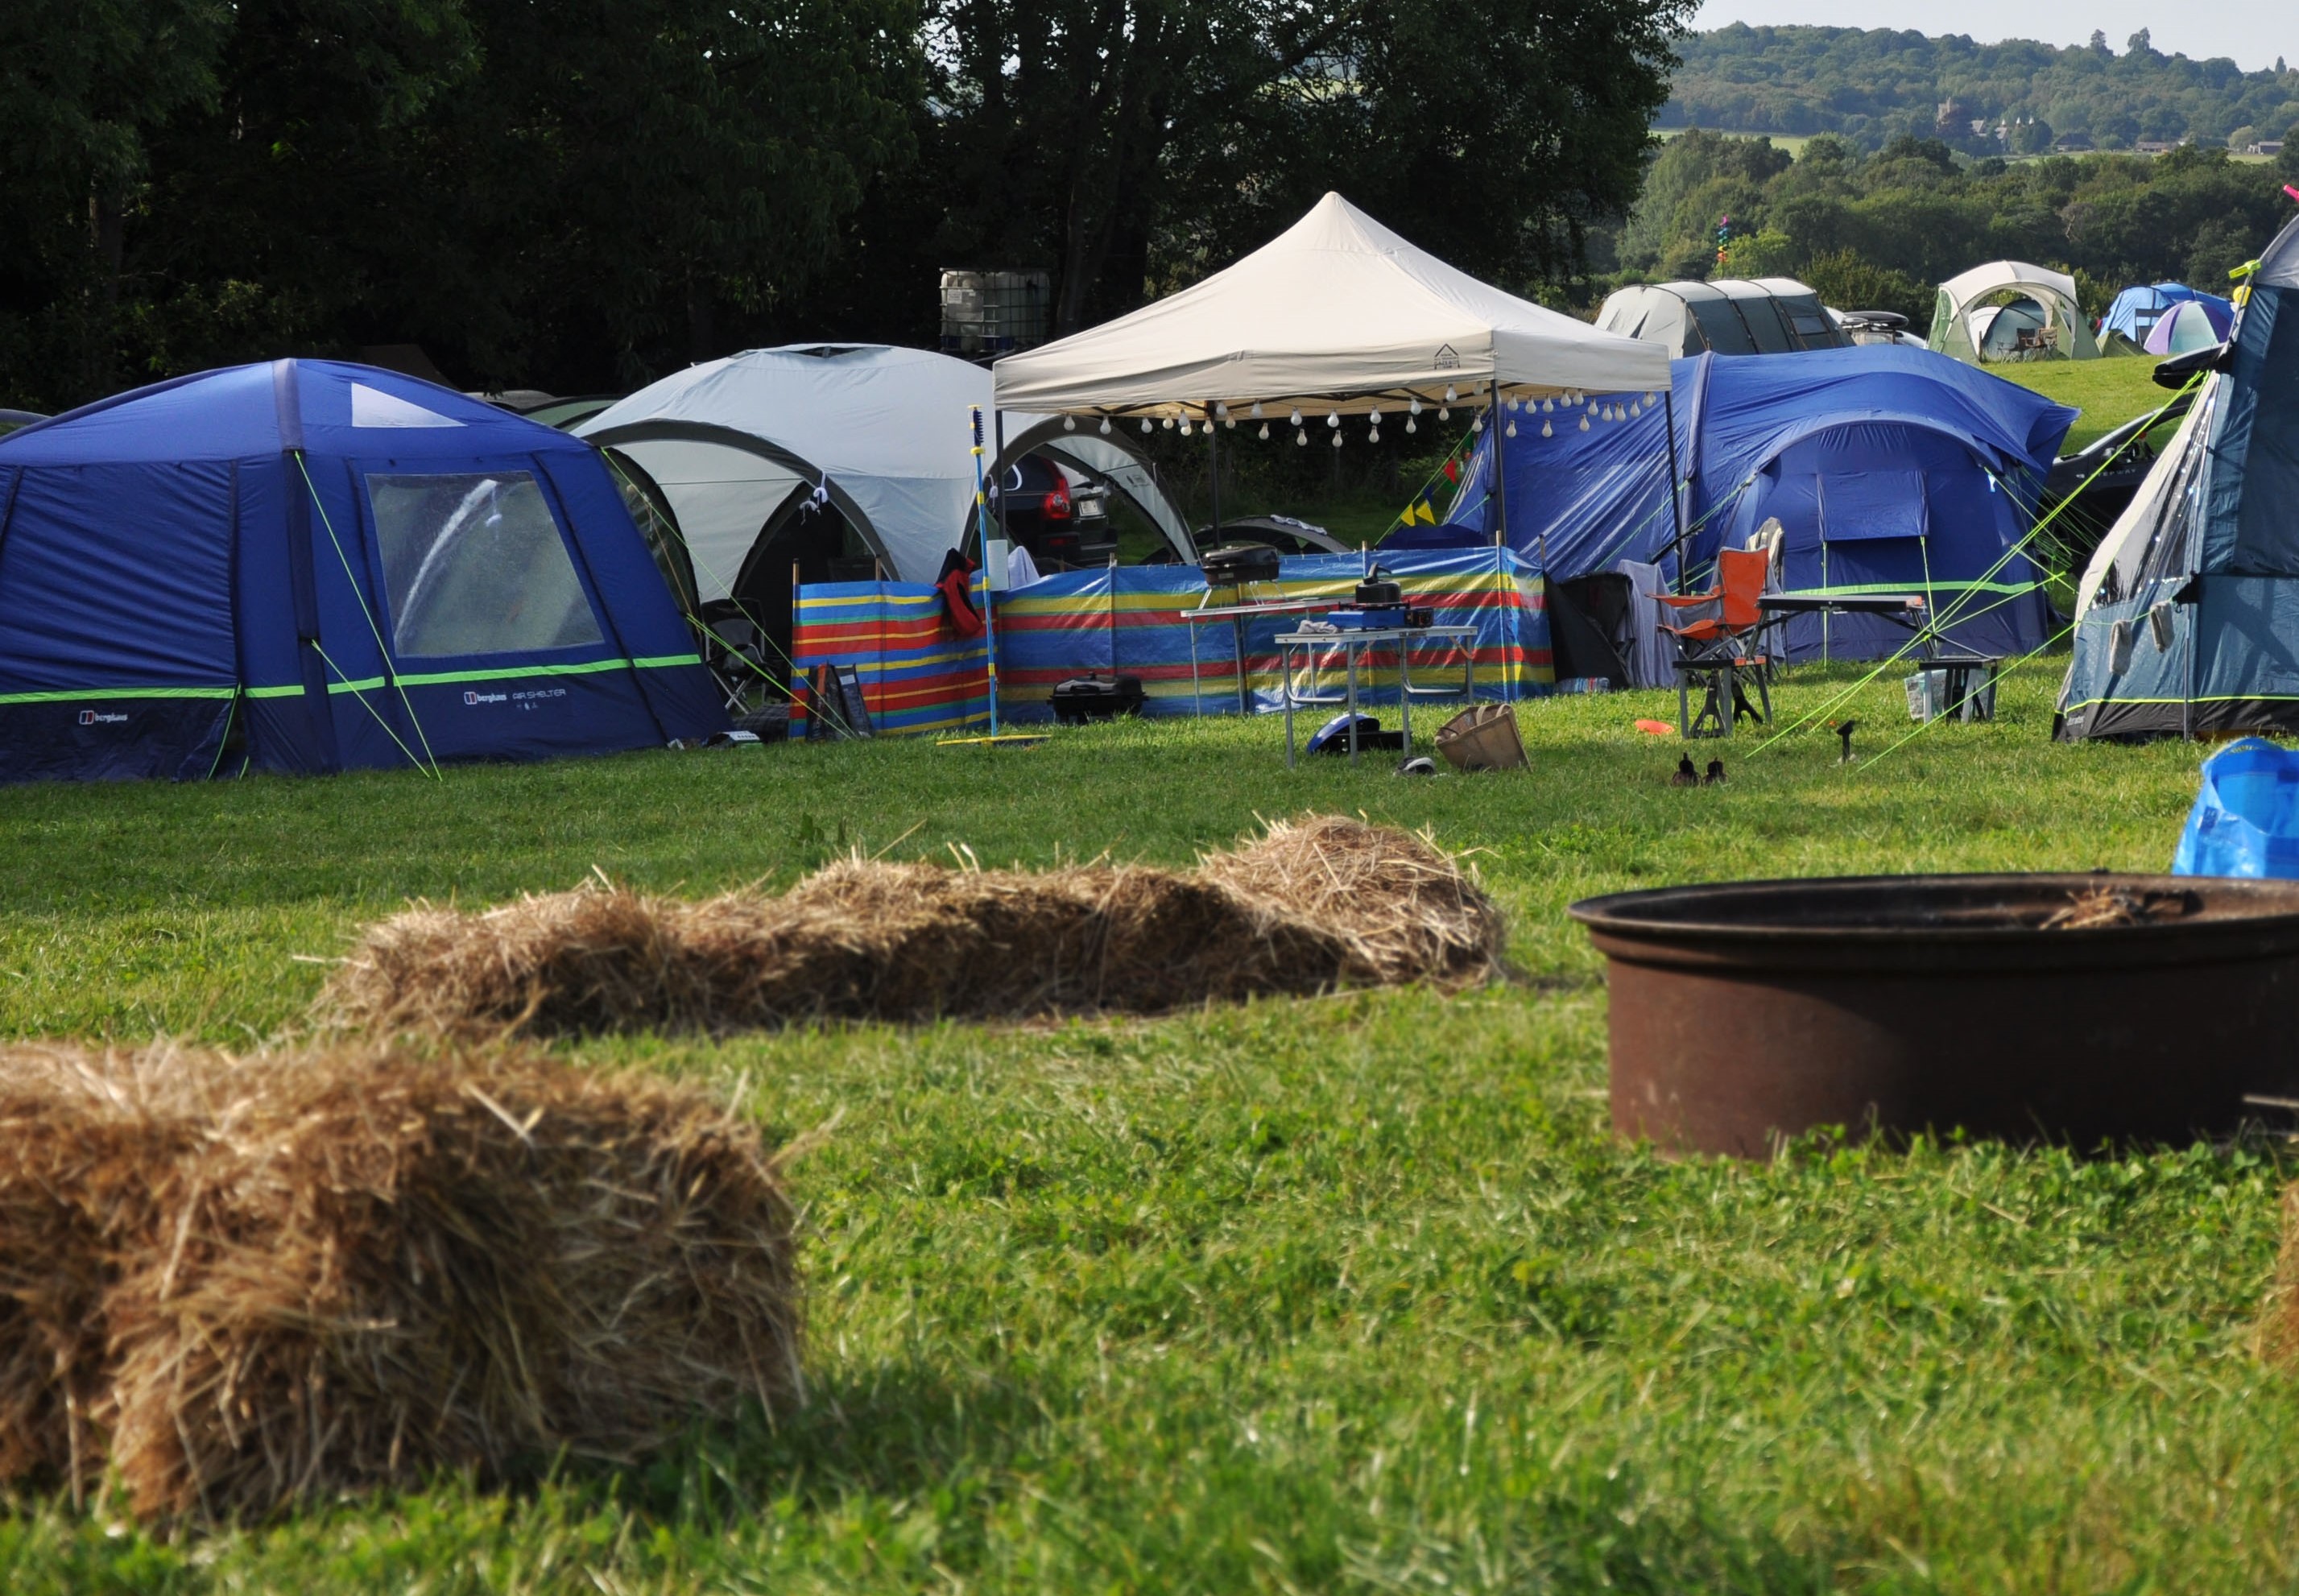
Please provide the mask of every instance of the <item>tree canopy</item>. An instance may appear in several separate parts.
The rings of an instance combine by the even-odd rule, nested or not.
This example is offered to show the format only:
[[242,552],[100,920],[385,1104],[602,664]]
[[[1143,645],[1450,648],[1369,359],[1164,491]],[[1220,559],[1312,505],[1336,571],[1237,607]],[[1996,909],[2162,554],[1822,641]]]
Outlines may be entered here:
[[939,266],[1045,267],[1054,275],[1058,326],[1087,325],[1191,279],[1263,240],[1332,187],[1471,270],[1536,292],[1583,272],[1585,241],[1634,202],[1689,0],[23,0],[0,12],[0,133],[16,156],[0,201],[0,234],[24,241],[0,260],[0,402],[51,409],[141,380],[234,360],[416,343],[463,386],[625,388],[683,362],[785,337],[934,341]]
[[2061,48],[2025,39],[1983,46],[1963,35],[1930,37],[1911,30],[1732,25],[1688,38],[1659,125],[1797,135],[1838,132],[1872,149],[1899,135],[1936,136],[1983,153],[2010,142],[1994,132],[2000,123],[2033,128],[2018,153],[2039,153],[2062,139],[2105,149],[2133,147],[2140,141],[2225,143],[2237,133],[2273,139],[2299,121],[2299,74],[2278,61],[2274,70],[2245,72],[2228,58],[2195,59],[2155,51],[2145,29],[2133,35],[2120,55],[2097,31],[2089,45]]
[[[2212,292],[2228,292],[2228,271],[2255,256],[2293,213],[2280,185],[2299,179],[2299,147],[2271,164],[2235,161],[2224,147],[2183,146],[2159,156],[2098,154],[2021,162],[1960,157],[1940,141],[1901,136],[1871,155],[1836,135],[1814,136],[1794,161],[1767,140],[1693,131],[1669,140],[1654,162],[1642,197],[1617,237],[1618,262],[1627,274],[1664,278],[1786,274],[1803,278],[1840,309],[1896,309],[1926,327],[1937,283],[1972,265],[2007,256],[2058,267],[2075,275],[2095,315],[2127,283],[2176,279]],[[1723,271],[1714,262],[1716,223],[1727,213],[1734,221]]]

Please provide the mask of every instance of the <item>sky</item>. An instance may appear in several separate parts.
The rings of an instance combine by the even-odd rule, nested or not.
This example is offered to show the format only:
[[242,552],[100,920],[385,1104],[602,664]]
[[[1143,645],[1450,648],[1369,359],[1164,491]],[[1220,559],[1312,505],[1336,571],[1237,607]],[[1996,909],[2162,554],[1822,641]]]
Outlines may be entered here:
[[2167,5],[2145,0],[2028,0],[2014,8],[1995,0],[1704,0],[1692,26],[1704,30],[1739,21],[1755,25],[1807,25],[1912,29],[1932,35],[1967,34],[1979,42],[1996,42],[2006,37],[2031,38],[2062,46],[2085,43],[2096,29],[2104,32],[2119,54],[2132,34],[2145,26],[2156,50],[2196,57],[2229,56],[2247,71],[2271,67],[2278,54],[2299,65],[2299,4],[2290,0],[2219,0],[2211,5]]

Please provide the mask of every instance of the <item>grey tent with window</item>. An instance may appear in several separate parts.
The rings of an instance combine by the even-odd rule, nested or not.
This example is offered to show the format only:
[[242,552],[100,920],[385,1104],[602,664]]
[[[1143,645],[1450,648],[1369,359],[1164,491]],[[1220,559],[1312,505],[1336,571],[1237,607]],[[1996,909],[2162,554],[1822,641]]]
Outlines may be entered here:
[[1665,346],[1675,358],[1708,353],[1729,355],[1785,353],[1845,346],[1850,340],[1821,304],[1815,289],[1789,278],[1730,278],[1631,286],[1609,295],[1597,319],[1598,328]]

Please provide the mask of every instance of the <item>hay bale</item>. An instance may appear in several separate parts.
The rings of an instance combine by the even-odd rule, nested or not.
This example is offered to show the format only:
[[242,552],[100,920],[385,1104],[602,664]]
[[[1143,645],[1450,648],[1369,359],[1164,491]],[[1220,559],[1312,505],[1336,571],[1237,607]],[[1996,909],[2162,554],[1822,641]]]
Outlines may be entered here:
[[756,1131],[704,1096],[657,1082],[596,1075],[512,1049],[424,1056],[375,1047],[237,1060],[177,1050],[98,1053],[61,1048],[0,1055],[0,1131],[15,1130],[0,1196],[8,1294],[0,1303],[0,1422],[9,1426],[6,1477],[115,1470],[139,1515],[262,1517],[295,1500],[461,1468],[494,1481],[558,1452],[627,1460],[691,1422],[753,1399],[778,1411],[801,1393],[793,1212]]
[[1489,978],[1498,969],[1503,929],[1498,910],[1457,865],[1423,839],[1332,816],[1272,827],[1265,837],[1185,874],[1132,866],[1077,867],[1050,872],[962,870],[853,859],[832,864],[778,898],[742,892],[693,903],[589,886],[470,915],[421,907],[370,927],[320,999],[323,1014],[354,1026],[467,1032],[522,1028],[544,1035],[652,1028],[730,1031],[835,1018],[907,1021],[1114,1011],[1154,1013],[1218,1001],[1420,980],[1452,988]]
[[2287,1365],[2299,1365],[2299,1182],[2285,1188],[2281,1200],[2282,1236],[2265,1313],[2257,1327],[2258,1351],[2269,1360]]
[[172,1049],[93,1052],[75,1046],[31,1043],[0,1048],[0,1480],[64,1484],[77,1501],[103,1472],[112,1401],[105,1305],[129,1261],[154,1247],[179,1163],[195,1143],[196,1068]]
[[1338,979],[1351,985],[1423,982],[1456,989],[1490,980],[1502,968],[1506,927],[1500,910],[1465,871],[1426,837],[1330,814],[1271,823],[1261,838],[1201,860],[1199,875],[1276,914],[1299,919],[1331,930],[1347,946]]
[[286,1502],[461,1467],[494,1480],[559,1450],[611,1460],[636,1457],[701,1413],[724,1413],[746,1398],[778,1411],[800,1392],[793,1212],[755,1132],[706,1099],[656,1084],[594,1076],[518,1052],[429,1060],[387,1051],[341,1051],[292,1059],[266,1072],[212,1140],[177,1222],[183,1240],[123,1277],[110,1314],[120,1356],[112,1459],[139,1513],[262,1516]]

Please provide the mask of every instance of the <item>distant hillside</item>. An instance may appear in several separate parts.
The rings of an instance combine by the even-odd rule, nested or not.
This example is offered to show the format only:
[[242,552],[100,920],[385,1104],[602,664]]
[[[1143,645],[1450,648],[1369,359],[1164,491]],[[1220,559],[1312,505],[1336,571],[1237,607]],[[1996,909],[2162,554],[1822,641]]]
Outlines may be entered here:
[[2201,61],[2154,51],[2144,29],[2117,52],[2096,32],[2090,45],[2062,48],[2022,39],[1982,46],[1963,36],[1814,27],[1733,26],[1689,37],[1678,46],[1683,62],[1656,125],[1798,135],[1838,132],[1872,149],[1899,134],[1941,137],[1965,150],[2039,154],[2059,144],[2127,149],[2145,141],[2219,143],[2278,138],[2299,121],[2299,73],[2278,60],[2274,70],[2245,73],[2225,57]]

